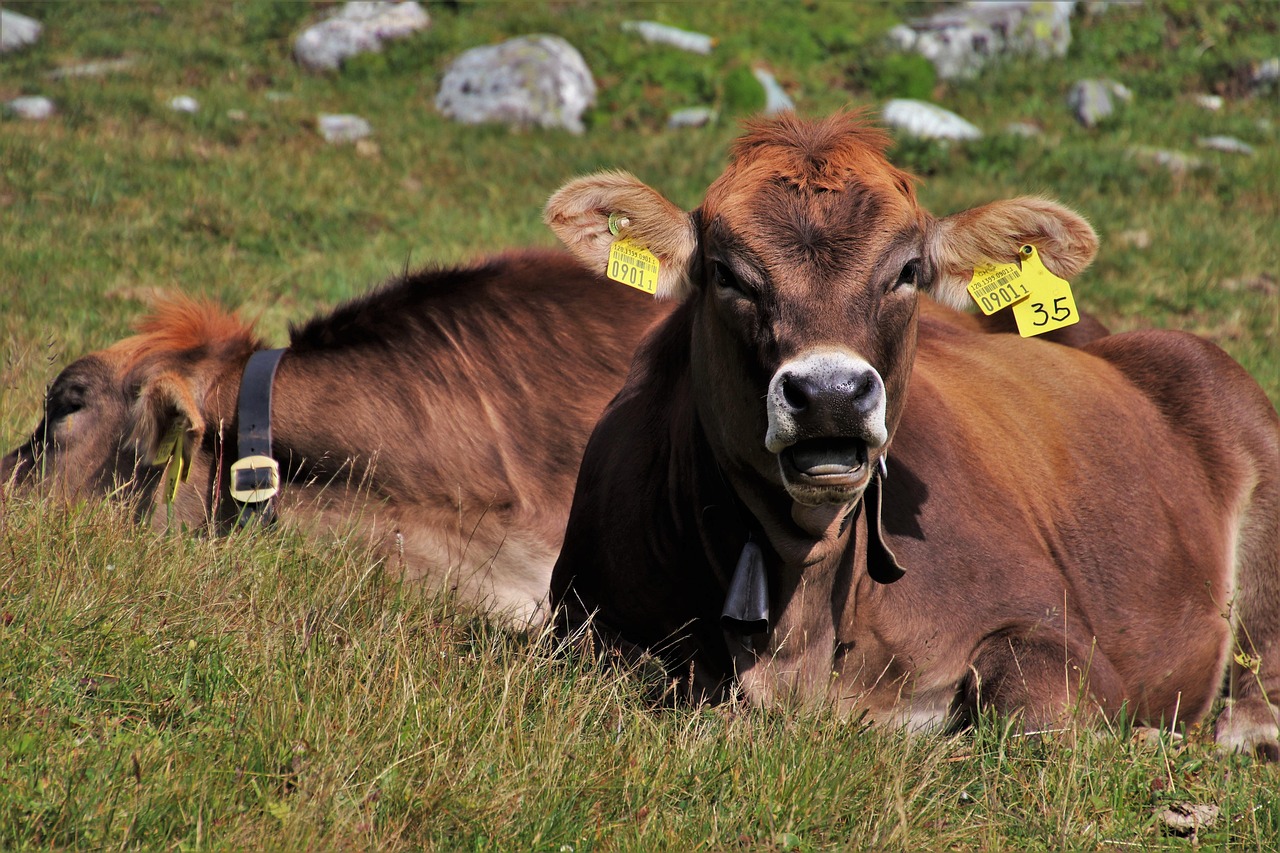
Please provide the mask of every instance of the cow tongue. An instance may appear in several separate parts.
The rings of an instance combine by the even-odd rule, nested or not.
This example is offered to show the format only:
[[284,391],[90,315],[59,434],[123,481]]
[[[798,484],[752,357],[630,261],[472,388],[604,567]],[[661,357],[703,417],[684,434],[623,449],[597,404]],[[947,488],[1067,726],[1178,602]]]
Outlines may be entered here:
[[838,438],[822,438],[800,441],[787,450],[790,460],[796,469],[810,476],[835,475],[850,473],[862,465],[865,460],[864,444],[854,439]]

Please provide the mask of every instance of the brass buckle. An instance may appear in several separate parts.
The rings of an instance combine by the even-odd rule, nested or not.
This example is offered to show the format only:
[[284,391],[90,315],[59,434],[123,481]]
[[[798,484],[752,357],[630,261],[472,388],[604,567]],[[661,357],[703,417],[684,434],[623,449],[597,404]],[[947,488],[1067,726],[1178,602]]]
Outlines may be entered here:
[[[242,458],[233,463],[230,469],[231,477],[230,496],[239,503],[259,503],[267,501],[274,497],[279,491],[279,467],[277,461],[267,456],[257,455]],[[238,488],[242,474],[246,475],[245,488]]]

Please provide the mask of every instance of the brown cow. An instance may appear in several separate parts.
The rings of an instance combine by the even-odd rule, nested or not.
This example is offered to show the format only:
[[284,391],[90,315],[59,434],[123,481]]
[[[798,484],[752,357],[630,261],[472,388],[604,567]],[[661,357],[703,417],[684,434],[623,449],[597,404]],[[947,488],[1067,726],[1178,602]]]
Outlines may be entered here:
[[[501,256],[474,267],[415,273],[295,328],[274,380],[273,409],[274,455],[281,465],[280,519],[312,531],[344,531],[354,524],[406,579],[424,578],[430,587],[452,585],[461,599],[522,622],[537,620],[545,607],[547,580],[560,544],[581,453],[590,429],[619,385],[642,333],[669,308],[587,272],[566,252],[528,252]],[[2,461],[0,483],[13,477],[57,495],[128,495],[153,522],[228,529],[239,511],[228,495],[228,470],[236,455],[236,402],[245,362],[262,344],[249,327],[212,306],[182,300],[163,305],[140,325],[140,334],[71,363],[49,387],[45,418],[30,439]],[[192,473],[167,512],[159,485],[166,459],[157,460],[157,446],[178,424],[193,455]]]
[[911,178],[886,162],[886,137],[853,115],[809,123],[787,116],[753,124],[699,208],[687,214],[629,175],[611,172],[571,181],[547,203],[546,221],[590,268],[603,269],[615,229],[660,259],[659,293],[683,303],[641,346],[627,381],[589,440],[551,593],[562,631],[575,632],[587,624],[618,652],[657,654],[692,695],[715,699],[735,689],[757,704],[832,702],[844,711],[921,727],[961,722],[982,707],[1021,712],[1028,728],[1056,723],[1074,707],[1166,725],[1204,717],[1225,683],[1232,701],[1216,727],[1222,745],[1277,756],[1277,713],[1266,697],[1280,694],[1280,418],[1256,383],[1219,348],[1185,333],[1146,331],[1098,338],[1078,350],[1040,340],[980,333],[980,323],[921,294],[959,304],[975,264],[1014,261],[1022,244],[1036,245],[1050,270],[1069,279],[1092,262],[1097,238],[1081,216],[1038,197],[1006,200],[940,219],[918,206]]

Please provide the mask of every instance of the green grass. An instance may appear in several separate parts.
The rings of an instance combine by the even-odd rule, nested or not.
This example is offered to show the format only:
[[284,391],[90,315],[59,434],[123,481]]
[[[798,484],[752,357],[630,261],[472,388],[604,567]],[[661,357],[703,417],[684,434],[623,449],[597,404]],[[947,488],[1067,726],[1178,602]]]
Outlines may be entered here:
[[[1199,839],[1205,846],[1273,850],[1280,841],[1277,769],[1215,754],[1198,728],[1180,749],[1140,747],[1124,726],[1097,734],[1082,728],[1032,740],[990,719],[968,734],[915,738],[823,716],[730,709],[650,709],[644,679],[555,655],[545,640],[512,636],[444,601],[429,601],[385,578],[357,548],[257,532],[215,541],[142,532],[117,507],[56,507],[9,495],[0,509],[0,846],[528,849],[1118,849],[1190,845],[1162,833],[1151,811],[1177,801],[1215,803],[1222,815]],[[468,4],[431,7],[432,31],[333,75],[305,75],[289,60],[290,36],[314,5],[253,3],[5,4],[46,22],[40,46],[0,61],[0,100],[35,92],[56,100],[61,114],[45,124],[0,119],[0,440],[7,449],[36,424],[43,387],[68,360],[120,338],[153,290],[212,295],[257,317],[264,336],[282,343],[286,321],[303,318],[411,264],[462,260],[504,247],[554,242],[540,221],[541,203],[567,178],[599,168],[625,167],[689,208],[721,169],[744,98],[743,73],[763,61],[809,115],[920,91],[922,77],[908,65],[879,66],[878,35],[919,4]],[[968,83],[936,85],[933,95],[992,134],[969,147],[900,143],[897,159],[925,175],[921,199],[939,215],[1006,195],[1043,191],[1086,213],[1103,237],[1098,262],[1074,284],[1079,302],[1117,330],[1153,326],[1192,329],[1222,344],[1280,401],[1280,118],[1276,93],[1239,97],[1240,69],[1274,54],[1280,15],[1275,5],[1167,3],[1075,19],[1072,53],[1061,63],[1009,62]],[[602,88],[585,136],[453,126],[431,105],[441,70],[461,49],[537,30],[562,34],[581,49]],[[1065,89],[1081,76],[1112,76],[1134,89],[1136,100],[1100,129],[1080,128],[1064,108]],[[644,17],[717,35],[709,58],[631,43],[616,25]],[[375,152],[325,145],[313,127],[320,112],[358,112],[375,126]],[[1139,145],[1187,149],[1210,167],[1177,179],[1128,156]],[[663,131],[668,111],[702,102],[721,109],[720,123],[696,131]],[[56,66],[125,56],[133,66],[101,78],[44,78]],[[1195,149],[1195,137],[1233,133],[1258,148],[1252,159]],[[1008,120],[1035,120],[1045,135],[1026,141],[997,134]],[[1230,96],[1222,113],[1204,112],[1188,96],[1206,90]],[[201,101],[194,117],[167,110],[177,93]],[[1145,230],[1148,249],[1119,238]]]

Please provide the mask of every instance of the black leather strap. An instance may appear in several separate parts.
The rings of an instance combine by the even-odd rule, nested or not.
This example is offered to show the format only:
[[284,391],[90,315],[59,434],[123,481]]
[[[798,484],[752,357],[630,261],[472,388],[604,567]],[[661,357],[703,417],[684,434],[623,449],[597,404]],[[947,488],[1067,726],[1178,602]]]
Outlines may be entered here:
[[[240,387],[237,416],[238,423],[237,442],[238,461],[257,456],[272,459],[271,411],[272,389],[275,372],[285,349],[260,350],[252,354],[244,370]],[[278,468],[251,467],[237,470],[233,466],[232,475],[233,499],[235,492],[269,489],[274,475],[278,480]],[[268,525],[275,520],[274,501],[269,497],[265,500],[254,502],[241,502],[237,525],[241,526],[255,518]]]

